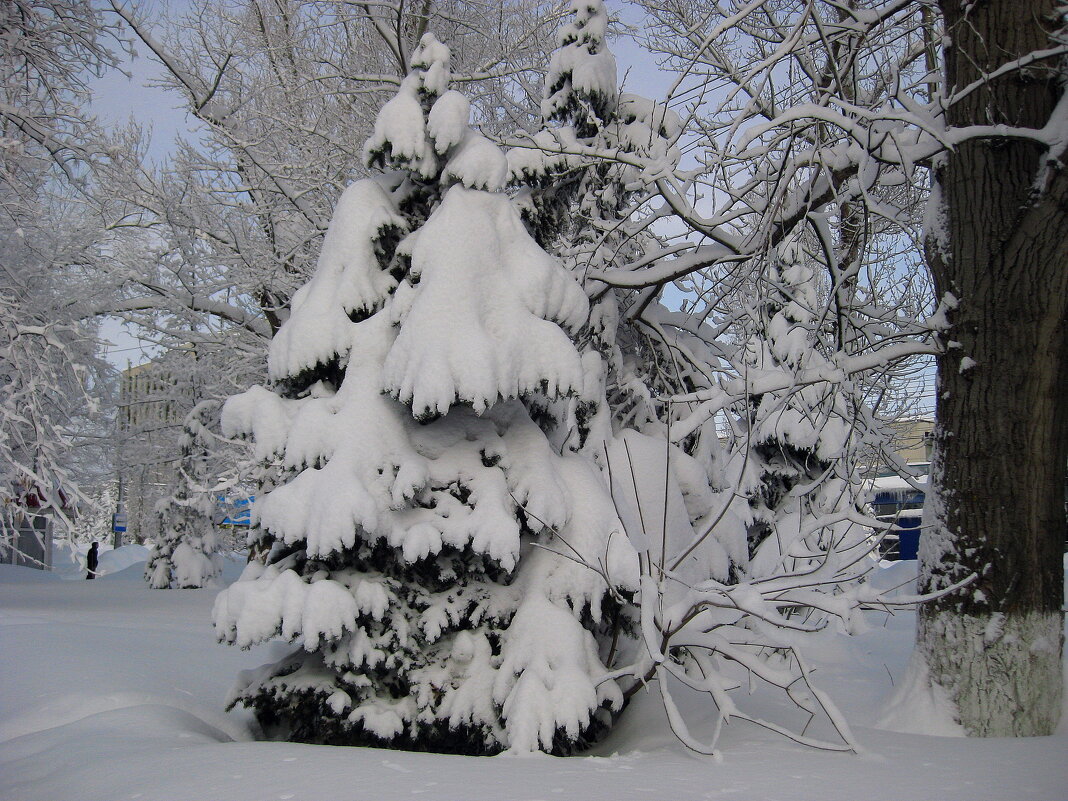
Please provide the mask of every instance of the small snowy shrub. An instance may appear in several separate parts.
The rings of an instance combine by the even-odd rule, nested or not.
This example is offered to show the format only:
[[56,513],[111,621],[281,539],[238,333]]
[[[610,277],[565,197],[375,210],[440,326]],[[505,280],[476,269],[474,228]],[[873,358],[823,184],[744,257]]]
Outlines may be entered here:
[[151,553],[145,568],[145,579],[154,589],[217,587],[222,568],[219,540],[214,524],[215,491],[205,484],[210,474],[208,463],[211,457],[205,443],[212,435],[208,429],[208,418],[218,414],[219,401],[204,401],[196,406],[185,419],[178,475],[179,484],[172,495],[160,503],[158,510],[160,521],[160,539]]
[[[864,490],[856,463],[861,443],[859,398],[835,376],[834,364],[822,354],[817,316],[818,292],[813,271],[801,262],[799,249],[787,244],[768,267],[768,279],[742,319],[739,345],[723,344],[725,375],[712,388],[731,423],[724,450],[706,464],[714,491],[709,525],[690,541],[673,539],[661,523],[672,519],[671,491],[658,486],[659,505],[627,516],[644,532],[652,531],[641,557],[641,627],[644,646],[634,663],[611,674],[656,682],[674,733],[694,751],[713,755],[722,726],[734,719],[748,721],[810,746],[847,751],[857,748],[849,727],[828,696],[814,684],[804,656],[805,648],[818,648],[823,630],[862,631],[861,609],[908,606],[921,598],[884,598],[863,581],[875,564],[877,537],[872,533],[886,527],[862,512]],[[787,702],[781,718],[791,719],[791,705],[806,715],[801,727],[759,717],[746,710],[734,692],[761,683],[779,689]],[[671,694],[673,682],[707,694],[719,713],[709,739],[694,736]],[[666,474],[677,456],[663,448],[659,459],[631,448],[626,459],[653,474]],[[639,487],[657,487],[653,478],[642,478]],[[725,555],[731,558],[728,577],[721,566]]]

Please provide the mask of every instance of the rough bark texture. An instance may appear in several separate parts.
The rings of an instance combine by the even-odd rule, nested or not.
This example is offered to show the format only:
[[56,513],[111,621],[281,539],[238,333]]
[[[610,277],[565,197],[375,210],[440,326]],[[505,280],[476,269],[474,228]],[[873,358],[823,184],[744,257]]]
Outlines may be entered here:
[[[1062,688],[1062,556],[1066,532],[1064,489],[1068,435],[1068,175],[1043,144],[1018,138],[972,139],[946,156],[936,170],[935,203],[941,194],[942,219],[933,227],[927,253],[939,293],[950,293],[960,301],[950,316],[946,354],[939,358],[936,442],[933,472],[936,487],[921,551],[921,590],[938,589],[976,572],[978,581],[923,608],[917,640],[935,681],[949,692],[969,733],[980,736],[1047,735],[1057,726]],[[1005,63],[1050,46],[1056,0],[944,0],[946,91],[947,98]],[[1065,87],[1056,74],[1061,63],[1051,60],[988,82],[947,108],[948,123],[955,127],[998,124],[1037,129],[1046,126]]]

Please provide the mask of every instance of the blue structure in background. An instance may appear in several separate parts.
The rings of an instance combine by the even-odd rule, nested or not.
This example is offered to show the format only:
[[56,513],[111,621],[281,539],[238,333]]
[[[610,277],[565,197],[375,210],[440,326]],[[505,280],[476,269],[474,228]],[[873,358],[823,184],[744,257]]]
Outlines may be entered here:
[[216,513],[216,526],[248,528],[251,523],[251,504],[255,500],[255,496],[244,498],[230,499],[225,496],[217,496]]
[[918,558],[918,548],[921,532],[922,514],[909,515],[903,514],[896,519],[898,541],[897,556],[898,560],[914,560]]
[[[884,540],[883,556],[888,559],[913,560],[918,558],[918,547],[922,529],[922,509],[926,493],[911,485],[908,481],[895,475],[874,478],[871,504],[878,519],[895,525]],[[912,480],[916,483],[923,484],[927,483],[927,475],[922,475]],[[922,469],[928,465],[914,465]]]

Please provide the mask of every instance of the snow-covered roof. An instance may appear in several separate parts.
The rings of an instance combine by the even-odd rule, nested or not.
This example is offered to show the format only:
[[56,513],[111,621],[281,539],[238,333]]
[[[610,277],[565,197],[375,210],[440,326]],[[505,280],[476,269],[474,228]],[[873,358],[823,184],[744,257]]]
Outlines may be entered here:
[[913,484],[926,485],[928,478],[927,476],[920,476],[912,478],[911,482],[899,476],[894,475],[872,479],[872,491],[876,493],[914,490]]

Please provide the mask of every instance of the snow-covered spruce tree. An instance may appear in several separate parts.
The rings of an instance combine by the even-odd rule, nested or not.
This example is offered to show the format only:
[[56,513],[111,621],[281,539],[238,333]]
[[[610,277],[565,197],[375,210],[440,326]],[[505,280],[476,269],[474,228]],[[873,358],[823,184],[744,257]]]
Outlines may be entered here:
[[71,530],[70,543],[85,544],[95,541],[106,541],[112,534],[112,516],[116,507],[117,489],[115,482],[111,481],[87,493],[88,499],[78,507],[78,515]]
[[[645,252],[661,250],[661,243],[649,229],[648,190],[640,163],[655,163],[660,170],[673,171],[681,155],[673,144],[682,123],[673,111],[644,97],[617,92],[616,61],[605,39],[609,18],[601,0],[574,0],[570,21],[561,28],[546,80],[542,106],[543,128],[508,152],[510,179],[519,189],[517,200],[535,237],[562,260],[582,284],[591,305],[588,321],[577,340],[587,378],[579,396],[547,404],[555,442],[596,462],[612,489],[612,497],[646,571],[675,555],[683,555],[677,573],[688,580],[727,579],[745,554],[743,529],[725,526],[684,554],[714,520],[716,506],[708,470],[689,454],[701,451],[700,436],[691,437],[683,449],[669,442],[671,410],[662,397],[693,387],[689,364],[675,361],[670,352],[684,346],[679,331],[666,332],[659,322],[667,312],[658,302],[660,287],[631,288],[625,280],[615,285],[603,279],[608,273],[638,275],[651,266]],[[614,624],[619,627],[617,658],[634,658],[638,637],[635,607],[626,606]],[[626,697],[644,685],[632,677],[624,680]]]
[[826,520],[849,507],[858,513],[864,489],[854,468],[856,454],[850,444],[859,438],[852,412],[856,407],[840,384],[828,382],[805,384],[802,373],[830,366],[820,347],[819,293],[814,270],[802,261],[800,246],[790,242],[780,247],[754,297],[751,333],[740,351],[740,371],[750,385],[770,381],[785,389],[747,394],[740,415],[740,435],[736,437],[727,469],[732,484],[749,497],[750,515],[746,533],[750,560],[745,573],[756,578],[804,568],[828,548],[867,548],[867,530],[846,520]]
[[272,542],[266,564],[253,563],[217,600],[213,619],[220,639],[245,647],[280,635],[297,646],[286,658],[246,676],[232,701],[252,708],[266,729],[298,741],[379,745],[473,754],[534,751],[573,752],[601,734],[623,698],[614,681],[602,681],[609,645],[593,636],[615,603],[613,589],[636,590],[636,560],[597,468],[583,456],[555,450],[522,401],[536,392],[551,399],[583,392],[583,361],[568,335],[586,323],[588,304],[577,282],[527,234],[514,203],[501,190],[508,174],[504,154],[469,126],[470,106],[464,95],[449,89],[449,50],[427,34],[396,96],[381,109],[366,148],[368,160],[386,171],[349,187],[337,205],[314,277],[294,298],[292,314],[270,346],[269,369],[277,391],[257,386],[225,404],[224,431],[253,436],[263,456],[274,453],[287,472],[279,485],[256,500],[255,517]]
[[209,428],[213,415],[217,421],[219,402],[207,399],[198,404],[187,416],[183,424],[183,436],[180,448],[178,484],[174,493],[158,505],[160,537],[146,564],[145,579],[154,589],[211,587],[218,585],[222,566],[218,537],[214,524],[215,492],[213,488],[210,444],[213,438]]
[[[668,172],[678,166],[680,155],[674,143],[682,125],[677,113],[640,95],[618,93],[616,61],[605,39],[609,16],[601,0],[575,0],[571,6],[572,20],[561,28],[546,78],[542,114],[546,127],[508,153],[511,180],[522,188],[518,198],[535,238],[563,261],[582,283],[591,303],[591,314],[579,346],[584,354],[597,353],[604,362],[600,369],[607,408],[617,427],[633,427],[658,434],[667,411],[654,396],[682,391],[688,385],[668,354],[669,344],[656,324],[659,289],[630,289],[603,281],[604,270],[626,271],[642,264],[644,254],[660,245],[648,228],[648,212],[642,209],[649,193],[638,163],[658,162]],[[599,397],[582,397],[572,429],[584,445],[597,412],[606,408]]]

